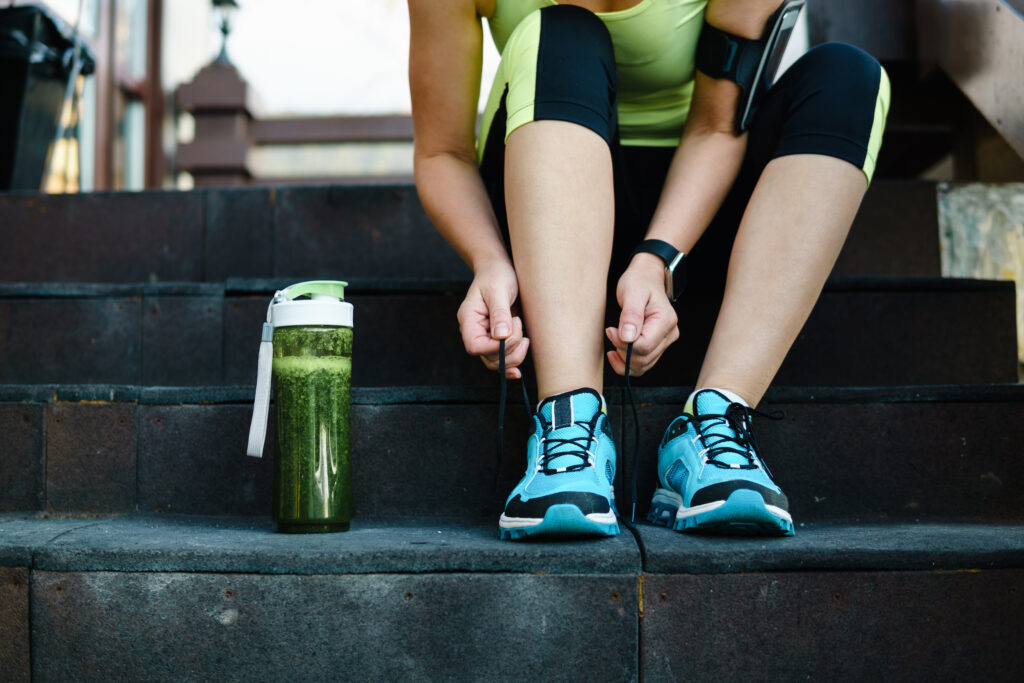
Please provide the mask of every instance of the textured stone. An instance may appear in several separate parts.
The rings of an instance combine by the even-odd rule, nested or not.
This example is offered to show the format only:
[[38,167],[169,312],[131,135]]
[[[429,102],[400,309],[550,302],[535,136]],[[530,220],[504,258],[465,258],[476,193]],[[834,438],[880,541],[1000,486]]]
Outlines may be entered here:
[[378,186],[297,187],[278,190],[274,242],[274,276],[307,279],[321,278],[344,279],[358,276],[450,279],[469,276],[467,268],[426,219],[413,187],[406,185],[382,185]]
[[781,367],[775,381],[783,385],[822,386],[860,386],[1016,382],[1015,341],[1012,325],[1013,295],[1011,287],[993,290],[972,288],[965,282],[965,291],[931,290],[926,285],[917,290],[891,290],[881,283],[876,291],[825,291]]
[[231,277],[268,277],[273,271],[273,239],[272,234],[277,190],[273,188],[217,188],[205,191],[204,280],[211,282],[221,282]]
[[42,405],[0,403],[0,482],[0,512],[40,510],[44,503],[43,417]]
[[911,572],[780,573],[721,575],[646,575],[644,593],[642,669],[646,680],[806,680],[853,681],[878,680],[960,680],[1017,681],[1024,666],[1024,649],[1013,644],[1022,642],[1024,601],[1020,587],[1024,571],[1010,570],[947,573]]
[[265,323],[270,296],[232,296],[225,299],[223,311],[223,361],[224,383],[230,385],[256,385],[259,346],[261,338],[262,324]]
[[939,244],[936,231],[937,217],[936,186],[933,182],[897,180],[875,180],[865,196],[834,270],[839,275],[908,275],[940,276]]
[[145,298],[142,305],[142,385],[217,385],[223,381],[222,363],[223,345],[223,298],[219,296],[156,296]]
[[696,574],[802,570],[832,571],[859,570],[963,570],[1024,567],[1024,523],[921,523],[890,520],[870,523],[797,523],[794,537],[737,537],[685,534],[647,524],[637,525],[636,530],[643,546],[645,571],[662,574],[692,573]]
[[28,683],[31,679],[29,600],[29,569],[25,567],[0,568],[0,671],[3,671],[3,679],[11,683]]
[[198,193],[157,191],[134,193],[89,193],[62,195],[13,194],[0,195],[0,215],[4,216],[5,246],[0,252],[0,272],[7,281],[142,282],[153,280],[196,281],[201,280],[202,238],[202,204]]
[[141,406],[139,410],[138,501],[140,510],[213,514],[270,514],[273,440],[272,425],[265,456],[261,459],[247,457],[245,452],[252,409],[251,405],[193,405]]
[[100,520],[92,525],[71,529],[58,538],[40,537],[33,551],[34,567],[57,571],[181,571],[280,574],[403,573],[471,571],[482,572],[539,572],[577,574],[634,573],[641,570],[640,552],[632,535],[625,529],[618,537],[512,543],[499,540],[496,518],[483,521],[429,517],[412,520],[353,520],[350,531],[330,534],[279,534],[268,517],[202,517],[191,515],[134,515]]
[[55,403],[46,406],[46,503],[48,509],[63,512],[108,512],[134,510],[136,503],[136,406],[131,404]]
[[939,231],[941,238],[943,275],[957,277],[993,278],[1015,280],[1017,305],[1016,310],[1016,323],[1019,361],[1024,365],[1024,255],[1024,183],[1008,183],[997,185],[988,184],[948,185],[944,184],[939,186]]
[[138,382],[141,356],[139,338],[140,301],[135,298],[112,298],[101,297],[64,299],[0,299],[0,383],[101,383],[130,384]]
[[0,567],[33,566],[35,553],[50,541],[71,529],[95,523],[94,519],[74,518],[55,518],[51,515],[41,514],[8,513],[0,515]]
[[143,670],[152,681],[261,680],[457,680],[637,680],[637,582],[634,576],[577,576],[526,574],[472,574],[329,576],[274,576],[187,574],[33,573],[34,675],[35,680],[109,681],[134,678]]
[[[993,402],[955,401],[929,402],[926,393],[914,402],[844,403],[767,403],[759,408],[769,413],[782,410],[785,419],[778,421],[755,417],[754,430],[761,452],[775,479],[787,494],[795,521],[832,519],[901,517],[913,519],[974,518],[1024,519],[1024,463],[1019,456],[1024,437],[1023,404],[1022,400]],[[640,469],[638,509],[646,513],[655,484],[655,460],[658,443],[670,421],[680,414],[686,395],[682,390],[674,401],[640,406]],[[640,401],[649,401],[652,396],[640,394]]]

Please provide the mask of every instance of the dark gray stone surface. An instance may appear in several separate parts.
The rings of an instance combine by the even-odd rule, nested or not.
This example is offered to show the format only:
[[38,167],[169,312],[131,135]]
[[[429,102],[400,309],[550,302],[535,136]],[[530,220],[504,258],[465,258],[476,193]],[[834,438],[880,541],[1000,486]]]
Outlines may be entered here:
[[18,513],[0,514],[0,565],[5,567],[32,566],[35,552],[60,535],[72,529],[96,523],[96,518],[88,517],[79,518],[61,517],[39,513],[34,514]]
[[[77,297],[0,298],[0,324],[9,319],[11,332],[0,340],[0,380],[6,383],[99,382],[186,385],[208,384],[253,385],[260,337],[269,296],[236,294],[224,298],[219,288],[178,294],[164,291],[138,298]],[[775,378],[778,384],[796,386],[864,386],[1016,382],[1017,374],[1013,283],[897,277],[833,278]],[[463,292],[431,289],[422,293],[350,293],[355,307],[354,382],[361,387],[448,383],[471,386],[494,386],[495,376],[464,351],[455,317]],[[655,369],[635,381],[638,386],[673,385],[696,378],[717,315],[718,299],[710,294],[686,295],[677,306],[687,332],[666,351]],[[610,307],[607,322],[616,325],[618,312]],[[191,350],[190,362],[181,361],[182,349]]]
[[750,680],[907,681],[942,680],[1017,681],[1024,666],[1024,650],[1018,645],[1024,637],[1024,593],[1020,588],[1024,572],[1018,569],[971,572],[782,573],[690,576],[645,576],[642,667],[645,680]]
[[433,517],[416,520],[370,520],[356,517],[349,531],[329,534],[279,534],[268,517],[207,517],[172,515],[136,515],[106,519],[99,523],[72,530],[34,550],[35,567],[55,571],[155,571],[234,572],[272,574],[401,573],[472,571],[481,572],[537,572],[583,574],[640,572],[640,552],[628,530],[613,538],[514,543],[498,539],[497,518],[482,521]]
[[[875,180],[864,199],[833,272],[838,275],[907,275],[940,276],[940,267],[936,189],[934,182],[920,181],[895,181]],[[850,5],[841,1],[826,0],[831,5]],[[886,4],[894,4],[889,0],[880,0]]]
[[64,512],[114,512],[134,510],[136,503],[136,404],[54,403],[46,405],[46,505],[49,510]]
[[225,299],[223,309],[223,363],[224,383],[230,385],[255,385],[256,381],[259,348],[263,323],[265,323],[270,296],[232,296]]
[[811,44],[835,41],[847,42],[862,48],[882,60],[899,60],[916,59],[916,32],[914,20],[914,3],[906,1],[894,2],[890,0],[862,0],[853,4],[839,0],[818,0],[806,10]]
[[29,585],[29,569],[25,567],[0,567],[0,668],[4,680],[10,683],[28,683],[31,679]]
[[996,568],[1024,568],[1024,524],[955,522],[943,523],[893,522],[797,524],[795,536],[782,538],[736,537],[684,534],[644,523],[635,526],[644,550],[644,571],[663,574],[807,570],[965,570]]
[[273,273],[273,240],[274,208],[277,192],[274,188],[218,188],[207,190],[204,194],[204,279],[213,282],[221,282],[231,277],[265,277]]
[[628,681],[637,679],[637,582],[634,576],[574,576],[482,574],[335,576],[234,576],[191,574],[33,573],[33,673],[36,680],[110,681],[136,678],[141,670],[151,681],[346,680],[591,680]]
[[32,510],[40,510],[44,504],[43,410],[43,406],[38,404],[0,403],[0,512]]
[[245,453],[252,410],[251,405],[190,405],[144,406],[139,407],[138,504],[141,511],[211,514],[270,514],[273,438],[272,426],[264,459],[248,458]]
[[[908,519],[976,518],[1024,520],[1024,462],[1020,456],[1024,436],[1023,401],[998,402],[947,401],[931,402],[926,392],[917,402],[833,404],[827,403],[767,403],[759,408],[765,412],[783,411],[783,421],[755,417],[754,430],[762,455],[788,499],[796,522],[846,518],[878,519],[889,517]],[[645,515],[654,489],[657,445],[670,421],[681,413],[685,393],[678,393],[677,403],[654,403],[640,407],[640,451],[639,508]]]
[[223,382],[222,356],[223,352],[223,296],[154,296],[144,298],[142,306],[142,362],[141,385],[217,385]]
[[0,299],[0,383],[138,383],[141,358],[140,339],[140,301],[135,298],[99,298],[70,299]]
[[959,384],[1013,382],[1017,380],[1015,316],[1015,296],[1011,287],[996,290],[932,291],[825,291],[780,369],[775,381],[784,385],[825,386],[876,386],[890,384]]
[[304,279],[325,278],[342,279],[359,276],[433,277],[450,280],[452,273],[468,275],[468,269],[427,220],[413,187],[409,185],[302,187],[278,189],[276,197],[274,276]]
[[0,209],[5,231],[5,247],[0,253],[0,272],[6,281],[143,282],[153,280],[201,281],[202,239],[202,203],[200,193],[155,191],[151,192],[89,193],[61,195],[43,195],[31,193],[0,194]]

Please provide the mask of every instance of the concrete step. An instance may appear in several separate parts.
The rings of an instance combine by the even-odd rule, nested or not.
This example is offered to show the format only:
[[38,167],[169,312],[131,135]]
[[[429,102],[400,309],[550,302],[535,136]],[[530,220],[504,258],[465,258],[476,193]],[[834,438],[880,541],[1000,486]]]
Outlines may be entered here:
[[[242,385],[254,383],[259,335],[271,292],[290,283],[286,280],[230,280],[226,285],[194,283],[117,284],[49,283],[0,283],[0,384],[101,383],[144,385]],[[856,386],[1013,382],[1017,379],[1014,288],[1012,282],[881,276],[858,278],[833,277],[776,378],[781,385]],[[354,382],[365,387],[448,383],[478,387],[493,386],[496,377],[464,352],[455,320],[466,282],[368,279],[354,281],[349,291],[356,313]],[[655,371],[637,381],[641,385],[670,385],[696,378],[717,314],[718,298],[691,292],[678,304],[683,337],[666,352]],[[617,324],[617,306],[609,310],[609,324]]]
[[[845,519],[940,520],[954,518],[988,521],[1024,519],[1024,461],[1019,454],[1024,438],[1024,385],[860,389],[773,388],[761,409],[784,412],[782,421],[758,419],[755,430],[765,459],[788,496],[797,522]],[[148,388],[109,386],[5,386],[0,387],[0,511],[48,510],[55,513],[164,512],[199,514],[269,515],[271,496],[273,437],[262,460],[244,456],[251,410],[252,387]],[[353,389],[352,448],[356,518],[371,519],[446,517],[479,520],[493,526],[507,494],[522,475],[528,423],[523,405],[512,400],[507,410],[504,457],[496,489],[496,392],[452,387],[409,387],[385,389]],[[656,444],[669,422],[680,412],[689,387],[635,389],[640,428],[639,448],[633,449],[633,419],[622,389],[607,389],[613,431],[621,450],[617,499],[628,515],[632,493],[627,474],[636,469],[638,482],[637,516],[644,517],[654,485]]]
[[[231,277],[308,279],[401,278],[464,280],[470,272],[429,223],[411,185],[212,189],[188,192],[94,193],[76,195],[0,194],[0,221],[4,225],[5,245],[0,254],[0,279],[9,282],[130,282],[161,281],[222,282]],[[836,272],[845,275],[882,274],[939,275],[939,261],[935,185],[931,182],[878,180],[870,188]]]
[[414,680],[640,680],[828,677],[839,681],[954,679],[1014,680],[1024,661],[1021,649],[1004,645],[1021,640],[1024,526],[961,523],[808,524],[788,539],[730,539],[687,536],[642,526],[609,540],[500,543],[491,527],[449,521],[357,522],[347,534],[279,536],[264,522],[239,518],[154,515],[83,519],[55,519],[0,516],[0,578],[6,598],[0,616],[5,646],[0,655],[8,680],[120,680],[144,677],[153,680],[409,679]]

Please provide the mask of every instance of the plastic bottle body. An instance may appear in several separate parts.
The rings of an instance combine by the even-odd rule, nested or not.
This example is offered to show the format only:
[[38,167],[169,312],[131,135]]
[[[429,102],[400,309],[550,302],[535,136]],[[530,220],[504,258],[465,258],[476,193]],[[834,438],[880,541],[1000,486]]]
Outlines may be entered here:
[[273,517],[280,531],[288,533],[316,533],[348,530],[353,511],[349,443],[351,355],[353,333],[350,327],[319,326],[275,327],[273,342],[273,375],[276,416]]

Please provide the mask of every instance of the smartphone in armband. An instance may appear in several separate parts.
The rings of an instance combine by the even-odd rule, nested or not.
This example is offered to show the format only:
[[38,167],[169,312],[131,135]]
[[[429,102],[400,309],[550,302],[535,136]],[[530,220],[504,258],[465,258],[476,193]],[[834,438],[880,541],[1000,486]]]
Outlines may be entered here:
[[786,0],[771,16],[760,39],[752,40],[731,34],[705,22],[698,45],[696,59],[697,68],[712,78],[724,78],[734,81],[741,88],[741,96],[737,106],[736,125],[737,132],[743,132],[748,128],[755,113],[760,99],[774,81],[784,53],[806,0]]

